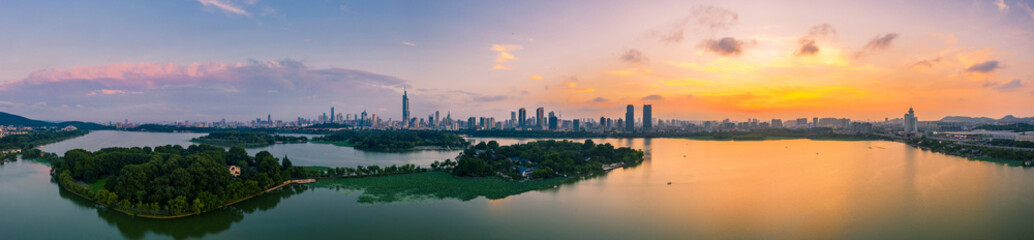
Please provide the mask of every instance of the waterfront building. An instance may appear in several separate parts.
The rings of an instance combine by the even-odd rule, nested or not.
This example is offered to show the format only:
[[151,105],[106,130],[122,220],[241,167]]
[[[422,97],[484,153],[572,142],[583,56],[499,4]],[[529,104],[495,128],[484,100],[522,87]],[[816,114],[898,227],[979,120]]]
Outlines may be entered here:
[[526,109],[522,107],[518,111],[518,127],[520,128],[524,128],[528,125],[526,125],[527,116]]
[[906,134],[913,133],[917,133],[918,131],[917,122],[917,118],[912,107],[910,107],[908,111],[909,112],[904,115],[903,127],[904,131]]
[[536,125],[538,130],[544,129],[545,125],[544,107],[540,107],[536,109]]
[[643,107],[643,119],[642,117],[643,125],[643,132],[649,132],[652,128],[653,123],[652,114],[652,105],[650,104],[644,104]]
[[630,104],[626,107],[625,121],[624,119],[625,132],[630,133],[634,132],[634,122],[635,124],[634,115],[634,105]]
[[402,127],[405,128],[409,127],[410,112],[409,105],[408,93],[405,89],[402,98],[402,106],[403,110],[402,115],[403,122],[404,122]]

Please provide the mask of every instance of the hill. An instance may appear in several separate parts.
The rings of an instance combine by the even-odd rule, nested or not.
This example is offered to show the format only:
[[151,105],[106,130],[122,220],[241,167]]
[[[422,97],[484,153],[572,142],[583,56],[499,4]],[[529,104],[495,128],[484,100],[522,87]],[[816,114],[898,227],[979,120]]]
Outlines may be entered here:
[[949,122],[956,122],[979,123],[989,124],[1002,123],[1007,123],[1030,122],[1034,122],[1034,117],[1018,118],[1011,115],[1007,115],[1000,119],[996,119],[985,117],[979,117],[957,116],[948,116],[941,119],[940,121]]
[[33,127],[54,126],[55,124],[50,122],[35,120],[20,116],[2,112],[0,112],[0,125],[7,125],[22,126]]
[[77,121],[69,121],[57,123],[30,119],[25,117],[7,113],[0,112],[0,125],[7,125],[27,127],[59,127],[74,126],[79,129],[90,130],[111,129],[111,127],[105,126],[99,124]]

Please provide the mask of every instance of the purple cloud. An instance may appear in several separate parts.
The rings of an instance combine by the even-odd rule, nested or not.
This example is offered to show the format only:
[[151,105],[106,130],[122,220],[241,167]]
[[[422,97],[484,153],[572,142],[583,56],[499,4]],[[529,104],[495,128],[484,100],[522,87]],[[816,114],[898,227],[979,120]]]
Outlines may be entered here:
[[[300,61],[288,60],[262,62],[253,60],[248,63],[197,63],[184,65],[147,63],[125,63],[38,71],[25,78],[0,84],[0,101],[12,104],[0,105],[0,111],[29,114],[45,119],[103,121],[125,118],[136,120],[176,120],[186,118],[193,120],[217,120],[225,117],[232,120],[241,120],[271,113],[287,120],[299,116],[312,118],[334,104],[341,112],[360,111],[364,108],[374,109],[384,106],[394,106],[400,91],[407,81],[390,76],[344,68],[310,68]],[[66,106],[75,106],[79,110],[72,111]]]

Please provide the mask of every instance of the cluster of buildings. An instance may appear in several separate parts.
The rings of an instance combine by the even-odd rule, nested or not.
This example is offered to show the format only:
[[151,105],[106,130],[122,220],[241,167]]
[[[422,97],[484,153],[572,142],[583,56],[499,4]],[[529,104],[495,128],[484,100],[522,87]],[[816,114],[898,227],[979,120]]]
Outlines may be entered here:
[[0,138],[1,138],[5,136],[13,135],[26,134],[34,128],[30,127],[26,127],[8,126],[0,126]]
[[[272,120],[271,115],[245,122],[237,121],[200,122],[180,121],[158,123],[164,125],[217,128],[262,127],[298,127],[321,126],[328,128],[415,129],[440,130],[494,130],[591,132],[600,133],[673,133],[746,131],[760,129],[795,129],[828,128],[837,133],[850,134],[888,134],[909,137],[916,137],[932,134],[944,137],[1008,139],[1034,141],[1034,132],[1029,133],[980,131],[971,131],[976,125],[972,124],[938,121],[919,122],[913,107],[909,108],[902,118],[886,119],[882,121],[854,122],[848,118],[819,117],[788,119],[773,119],[765,120],[751,118],[741,121],[726,119],[719,121],[689,121],[673,119],[657,119],[653,117],[653,108],[651,104],[642,105],[637,116],[636,105],[626,105],[624,117],[612,118],[608,117],[564,119],[561,114],[538,107],[531,113],[523,107],[511,112],[508,120],[487,116],[476,116],[454,119],[449,112],[442,114],[437,110],[425,117],[412,116],[408,92],[404,91],[402,97],[402,120],[382,119],[376,114],[368,114],[365,110],[359,113],[336,112],[334,107],[312,119],[299,117],[293,121]],[[127,120],[123,122],[110,122],[106,124],[118,128],[131,128],[137,125]],[[0,136],[19,133],[0,127]]]

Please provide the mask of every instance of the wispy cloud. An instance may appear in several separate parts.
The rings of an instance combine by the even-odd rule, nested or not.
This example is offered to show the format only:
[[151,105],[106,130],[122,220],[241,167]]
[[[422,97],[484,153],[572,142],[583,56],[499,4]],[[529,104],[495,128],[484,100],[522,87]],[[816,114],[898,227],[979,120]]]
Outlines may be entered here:
[[530,79],[528,80],[542,81],[544,78],[542,76],[538,75],[532,75],[528,77]]
[[698,46],[706,51],[707,51],[726,57],[731,56],[735,56],[739,55],[744,51],[745,47],[750,46],[756,44],[756,41],[753,40],[749,41],[738,40],[733,37],[727,37],[716,40],[714,39],[707,39],[702,41]]
[[828,24],[821,24],[823,25],[814,26],[810,29],[808,34],[802,37],[798,40],[799,48],[795,51],[794,56],[808,56],[817,54],[820,50],[816,43],[817,39],[829,36],[833,36],[837,34],[836,30],[832,26]]
[[899,37],[900,35],[896,33],[890,33],[883,35],[878,35],[869,41],[865,46],[862,51],[856,53],[854,57],[863,57],[867,54],[875,52],[884,50],[890,47],[893,41]]
[[712,35],[717,31],[722,30],[726,30],[738,23],[738,14],[732,11],[719,7],[707,5],[698,5],[693,7],[688,15],[678,19],[666,26],[651,32],[648,37],[656,38],[664,42],[673,43],[678,43],[684,41],[687,30],[696,31],[704,31],[708,35]]
[[501,64],[517,59],[511,52],[522,49],[524,46],[509,44],[493,44],[491,50],[499,53],[495,61],[498,63],[492,68],[495,70],[507,70],[512,68]]
[[204,6],[208,6],[216,8],[224,12],[238,15],[251,16],[251,14],[235,4],[225,0],[196,0]]
[[1009,9],[1010,7],[1003,1],[1005,0],[995,0],[994,5],[1000,9],[1001,11],[1005,11]]
[[652,94],[654,95],[649,95],[642,98],[641,99],[641,100],[648,101],[656,101],[663,100],[663,98],[662,96],[657,94]]
[[100,94],[101,95],[113,95],[134,94],[143,94],[143,92],[137,91],[116,90],[104,89],[101,89],[94,91],[87,94],[88,96],[92,96]]
[[630,49],[621,55],[620,59],[625,62],[627,63],[638,64],[644,64],[649,62],[649,58],[648,58],[641,52],[635,49]]
[[1000,91],[1003,92],[1011,92],[1021,88],[1024,86],[1021,80],[1019,79],[1015,79],[1005,84],[995,87],[994,86],[994,90]]
[[976,72],[987,73],[992,72],[1000,68],[999,63],[999,62],[995,60],[990,60],[992,61],[988,61],[973,65],[966,69],[966,71],[971,72]]
[[1022,2],[1017,2],[1016,6],[1017,6],[1024,10],[1026,14],[1027,14],[1033,18],[1034,18],[1034,9],[1032,9],[1030,5],[1026,3],[1021,1]]
[[416,44],[411,42],[405,41],[401,42],[400,43],[400,44],[412,47],[416,46]]

